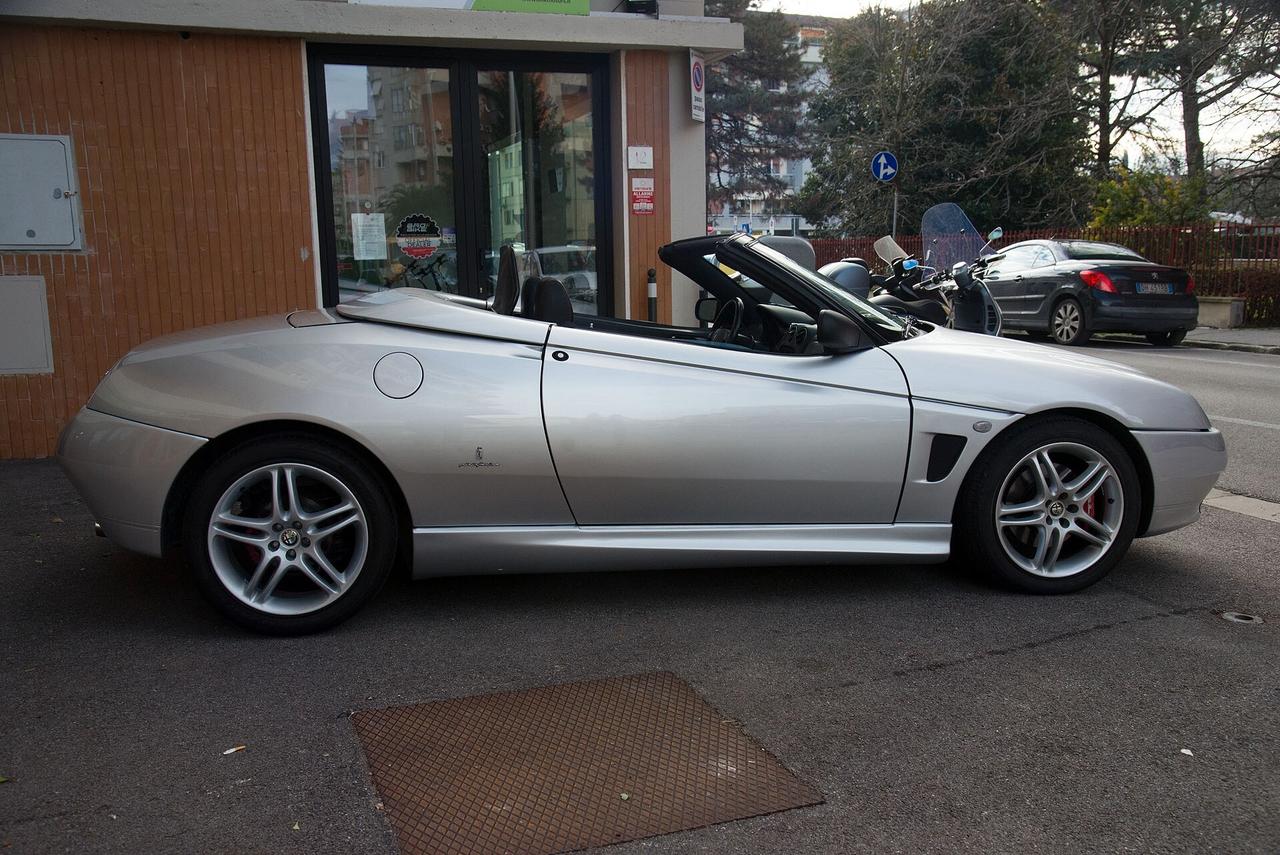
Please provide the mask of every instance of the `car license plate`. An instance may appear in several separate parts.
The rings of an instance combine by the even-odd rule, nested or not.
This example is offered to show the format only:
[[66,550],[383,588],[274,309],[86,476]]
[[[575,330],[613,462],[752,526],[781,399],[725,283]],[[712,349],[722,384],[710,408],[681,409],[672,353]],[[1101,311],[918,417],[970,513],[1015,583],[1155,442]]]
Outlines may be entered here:
[[1171,294],[1175,291],[1172,283],[1136,283],[1137,293],[1146,294]]

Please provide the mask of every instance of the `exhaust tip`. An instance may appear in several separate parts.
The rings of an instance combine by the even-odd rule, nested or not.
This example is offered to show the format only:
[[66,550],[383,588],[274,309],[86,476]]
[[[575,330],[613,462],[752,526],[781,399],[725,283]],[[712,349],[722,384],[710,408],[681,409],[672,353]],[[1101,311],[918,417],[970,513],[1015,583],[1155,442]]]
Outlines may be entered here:
[[95,536],[105,538],[106,536],[103,528],[100,523],[95,522],[93,525],[93,528]]

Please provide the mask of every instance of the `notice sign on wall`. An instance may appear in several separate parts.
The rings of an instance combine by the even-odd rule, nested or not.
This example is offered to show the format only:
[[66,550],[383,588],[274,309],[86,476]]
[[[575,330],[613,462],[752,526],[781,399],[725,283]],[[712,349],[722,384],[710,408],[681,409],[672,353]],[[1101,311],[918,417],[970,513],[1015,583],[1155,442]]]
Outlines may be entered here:
[[654,179],[650,177],[632,177],[631,182],[631,201],[632,213],[638,215],[654,215]]
[[691,50],[690,55],[691,112],[692,119],[701,122],[705,122],[706,100],[706,71],[703,57],[698,53]]
[[387,238],[385,230],[385,215],[381,213],[352,213],[351,218],[351,229],[353,248],[353,256],[355,260],[387,260]]

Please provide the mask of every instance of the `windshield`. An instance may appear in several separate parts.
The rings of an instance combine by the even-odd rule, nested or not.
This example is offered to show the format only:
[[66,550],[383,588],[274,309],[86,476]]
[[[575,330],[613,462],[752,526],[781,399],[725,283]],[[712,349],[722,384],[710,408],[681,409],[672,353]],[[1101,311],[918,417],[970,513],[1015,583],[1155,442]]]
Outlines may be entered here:
[[876,240],[873,246],[878,257],[883,261],[890,264],[895,260],[908,258],[909,254],[898,245],[895,239],[891,236],[887,235]]
[[981,255],[995,254],[993,250],[984,249],[986,242],[960,207],[954,203],[942,203],[927,210],[923,216],[921,226],[922,245],[925,258],[921,262],[940,271],[947,271],[958,262],[972,262]]
[[1119,245],[1093,241],[1065,241],[1061,243],[1069,258],[1080,260],[1109,259],[1126,260],[1137,260],[1146,261],[1144,257],[1133,251]]
[[875,306],[839,288],[835,283],[823,276],[802,266],[786,256],[757,241],[753,241],[750,245],[753,251],[767,258],[774,263],[819,289],[822,293],[881,330],[900,336],[906,331],[904,325]]

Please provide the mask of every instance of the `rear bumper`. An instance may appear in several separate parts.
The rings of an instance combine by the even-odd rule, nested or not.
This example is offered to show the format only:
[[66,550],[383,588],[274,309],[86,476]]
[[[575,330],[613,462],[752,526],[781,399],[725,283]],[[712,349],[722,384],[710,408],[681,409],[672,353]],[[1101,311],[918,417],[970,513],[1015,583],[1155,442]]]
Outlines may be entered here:
[[85,408],[66,426],[59,443],[58,461],[91,510],[107,537],[124,548],[158,557],[162,552],[161,525],[165,503],[171,486],[181,468],[207,440],[203,438],[143,424]]
[[1173,304],[1153,306],[1144,298],[1135,298],[1129,295],[1101,295],[1095,293],[1090,312],[1090,325],[1093,330],[1100,331],[1165,332],[1181,329],[1192,330],[1198,325],[1198,300],[1192,295],[1177,295],[1167,298]]
[[1133,436],[1144,451],[1152,473],[1153,487],[1152,513],[1147,527],[1139,536],[1158,535],[1193,523],[1199,518],[1202,501],[1216,483],[1227,462],[1225,442],[1219,430],[1211,429],[1207,431],[1132,431]]

